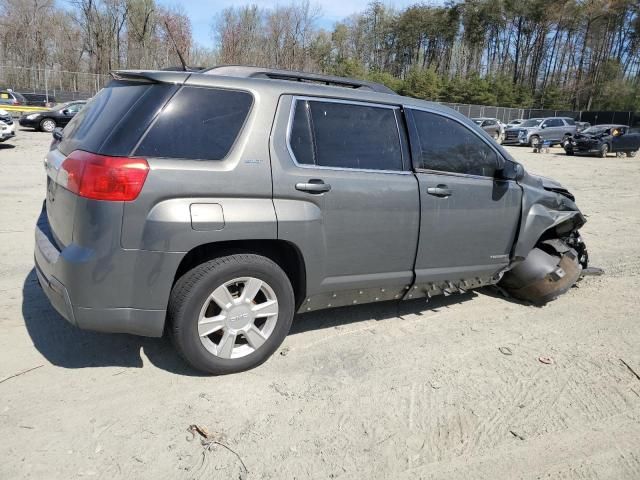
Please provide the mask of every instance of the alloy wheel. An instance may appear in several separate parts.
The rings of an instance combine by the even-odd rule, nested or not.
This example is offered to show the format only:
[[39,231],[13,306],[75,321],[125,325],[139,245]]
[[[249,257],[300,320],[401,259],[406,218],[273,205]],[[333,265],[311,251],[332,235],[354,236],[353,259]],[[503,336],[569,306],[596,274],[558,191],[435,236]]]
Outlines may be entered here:
[[278,301],[274,291],[266,282],[254,277],[243,277],[231,280],[217,287],[206,299],[200,311],[198,319],[198,332],[202,345],[212,354],[219,358],[230,359],[244,357],[254,352],[263,345],[273,332],[278,318]]
[[51,132],[54,130],[56,125],[54,121],[49,119],[45,119],[41,124],[42,129],[47,132]]

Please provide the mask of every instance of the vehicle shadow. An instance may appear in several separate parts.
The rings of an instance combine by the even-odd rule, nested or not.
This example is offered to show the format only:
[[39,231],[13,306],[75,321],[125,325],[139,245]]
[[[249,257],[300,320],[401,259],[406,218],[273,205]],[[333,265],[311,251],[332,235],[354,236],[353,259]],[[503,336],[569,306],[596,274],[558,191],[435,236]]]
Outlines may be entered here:
[[[120,334],[112,334],[84,331],[71,325],[54,310],[40,287],[34,269],[24,279],[22,312],[26,327],[36,349],[53,365],[71,369],[99,367],[143,368],[142,352],[156,367],[175,374],[190,376],[207,376],[188,366],[177,354],[167,338],[151,338]],[[471,291],[461,294],[434,297],[428,302],[424,299],[405,301],[391,301],[330,309],[298,315],[294,320],[290,335],[372,320],[381,321],[429,312],[437,312],[450,306],[470,301],[482,294],[493,296],[500,296],[491,289],[484,288],[477,291]],[[505,300],[525,305],[526,303],[506,298]]]
[[24,279],[23,290],[22,312],[26,327],[35,347],[48,361],[57,366],[73,369],[92,367],[110,367],[143,368],[142,352],[157,367],[175,374],[191,376],[205,376],[199,372],[189,367],[177,354],[167,338],[151,338],[120,334],[107,334],[85,331],[71,325],[54,310],[40,287],[34,269]]
[[0,150],[7,149],[11,149],[16,147],[15,145],[6,143],[0,143]]

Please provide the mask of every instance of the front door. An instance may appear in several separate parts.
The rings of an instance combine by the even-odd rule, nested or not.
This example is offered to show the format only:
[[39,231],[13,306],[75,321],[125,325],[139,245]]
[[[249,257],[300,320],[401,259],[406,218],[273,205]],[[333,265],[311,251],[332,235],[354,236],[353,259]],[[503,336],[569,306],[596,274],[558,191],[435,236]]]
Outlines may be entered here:
[[515,181],[496,179],[499,151],[470,127],[458,120],[433,111],[411,110],[408,114],[413,160],[420,188],[421,208],[420,241],[415,265],[416,285],[421,291],[463,288],[491,282],[492,277],[509,263],[511,250],[516,234],[521,208],[521,189]]
[[271,139],[271,149],[274,204],[278,221],[278,237],[299,247],[306,262],[308,302],[302,306],[302,310],[388,299],[401,295],[413,279],[413,265],[418,241],[419,213],[418,182],[410,170],[406,137],[398,122],[403,120],[398,106],[374,104],[334,99],[286,96],[281,99]]

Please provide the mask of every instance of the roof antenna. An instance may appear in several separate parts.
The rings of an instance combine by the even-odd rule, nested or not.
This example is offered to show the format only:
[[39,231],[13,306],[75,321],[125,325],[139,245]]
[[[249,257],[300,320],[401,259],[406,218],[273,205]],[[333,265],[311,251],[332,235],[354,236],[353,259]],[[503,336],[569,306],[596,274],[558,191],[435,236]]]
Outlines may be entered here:
[[175,49],[183,68],[183,71],[188,71],[188,68],[184,59],[178,47],[172,34],[167,21],[165,19],[164,23],[168,34],[173,44]]

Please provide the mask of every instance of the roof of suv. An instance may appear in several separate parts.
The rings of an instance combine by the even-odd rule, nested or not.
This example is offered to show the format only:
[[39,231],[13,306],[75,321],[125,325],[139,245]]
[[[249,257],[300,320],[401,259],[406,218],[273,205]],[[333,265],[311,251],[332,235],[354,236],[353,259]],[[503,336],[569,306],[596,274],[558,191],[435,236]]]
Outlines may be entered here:
[[226,66],[197,72],[183,71],[140,70],[119,70],[110,72],[115,80],[147,81],[179,84],[183,83],[191,86],[241,88],[257,91],[263,91],[276,95],[305,95],[323,97],[337,97],[349,100],[389,104],[401,104],[419,107],[427,107],[432,110],[452,115],[468,123],[474,124],[470,119],[450,108],[440,104],[410,97],[402,96],[381,84],[348,78],[254,67]]
[[372,82],[350,78],[328,75],[311,73],[246,66],[228,65],[215,67],[197,72],[209,75],[217,75],[237,77],[292,81],[311,83],[323,84],[327,85],[369,90],[380,93],[393,94],[397,94],[393,90],[379,83]]

